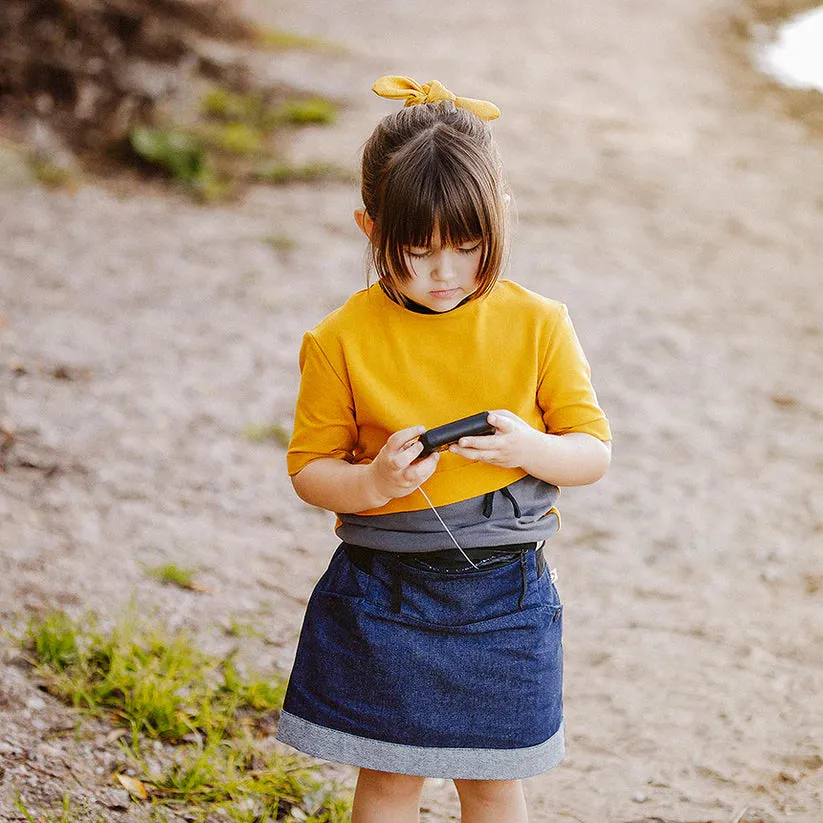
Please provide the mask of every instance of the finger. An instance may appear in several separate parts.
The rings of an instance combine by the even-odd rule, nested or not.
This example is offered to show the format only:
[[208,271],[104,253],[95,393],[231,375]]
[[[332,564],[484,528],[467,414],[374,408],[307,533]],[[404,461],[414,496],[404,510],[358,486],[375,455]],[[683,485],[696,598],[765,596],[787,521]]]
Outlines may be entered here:
[[408,467],[404,473],[404,477],[408,482],[413,483],[415,487],[429,478],[435,471],[441,455],[437,452],[430,453],[430,455]]
[[454,444],[449,447],[449,452],[456,454],[469,460],[475,461],[490,462],[493,457],[494,452],[470,448],[464,448],[456,444]]
[[491,449],[496,449],[498,445],[494,441],[495,435],[485,435],[487,436],[465,437],[461,438],[456,445],[461,448],[483,451],[487,451]]
[[515,429],[515,422],[502,411],[490,412],[487,418],[487,422],[500,432],[503,433],[509,433]]
[[386,444],[394,451],[402,449],[410,444],[426,430],[424,426],[420,425],[406,428],[393,433],[388,439]]
[[423,450],[423,445],[418,439],[414,439],[404,444],[397,456],[396,460],[398,466],[405,469],[417,459]]

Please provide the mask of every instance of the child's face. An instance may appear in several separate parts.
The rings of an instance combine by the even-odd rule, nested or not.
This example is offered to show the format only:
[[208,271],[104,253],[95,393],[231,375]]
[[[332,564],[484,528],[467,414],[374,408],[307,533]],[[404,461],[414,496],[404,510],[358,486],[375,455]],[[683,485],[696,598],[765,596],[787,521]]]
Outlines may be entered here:
[[482,244],[479,238],[452,247],[443,243],[434,236],[429,248],[411,247],[405,251],[407,267],[415,274],[409,281],[396,284],[404,296],[437,312],[445,312],[455,307],[478,288],[476,280],[479,268]]

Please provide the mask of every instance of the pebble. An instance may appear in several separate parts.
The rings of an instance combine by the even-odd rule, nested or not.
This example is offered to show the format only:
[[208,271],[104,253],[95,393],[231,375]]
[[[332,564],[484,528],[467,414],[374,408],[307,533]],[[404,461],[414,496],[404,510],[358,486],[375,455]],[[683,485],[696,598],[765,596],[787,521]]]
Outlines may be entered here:
[[100,802],[109,809],[125,809],[129,807],[130,801],[129,793],[124,789],[108,789],[99,796]]
[[46,708],[46,702],[42,698],[38,697],[32,697],[27,700],[25,704],[27,708],[31,710],[36,711],[42,710]]
[[648,800],[648,796],[642,792],[635,792],[632,797],[633,802],[638,803],[644,803]]

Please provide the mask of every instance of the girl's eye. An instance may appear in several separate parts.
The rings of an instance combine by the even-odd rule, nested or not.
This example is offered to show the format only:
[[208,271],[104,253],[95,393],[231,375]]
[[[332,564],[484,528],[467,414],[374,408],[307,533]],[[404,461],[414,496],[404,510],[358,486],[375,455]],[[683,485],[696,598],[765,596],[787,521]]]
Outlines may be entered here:
[[[421,259],[429,257],[432,253],[432,250],[421,247],[407,248],[405,252],[410,258]],[[455,249],[459,254],[469,255],[473,254],[479,250],[483,241],[477,241],[476,243],[457,247]]]

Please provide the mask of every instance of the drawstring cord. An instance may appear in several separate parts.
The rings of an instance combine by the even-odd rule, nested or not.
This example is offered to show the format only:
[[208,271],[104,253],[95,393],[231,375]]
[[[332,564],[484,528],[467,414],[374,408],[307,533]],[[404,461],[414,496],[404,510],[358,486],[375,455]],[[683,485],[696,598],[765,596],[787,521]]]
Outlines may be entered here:
[[[391,593],[392,612],[398,613],[401,611],[402,603],[402,579],[399,560],[395,559],[392,570]],[[420,485],[418,489],[425,499],[428,504],[454,544],[472,567],[479,570],[479,567],[472,561],[459,544],[423,489]]]
[[521,511],[519,505],[511,491],[506,486],[500,490],[504,497],[508,499],[512,505],[513,511],[515,518],[519,519],[521,516]]
[[[484,498],[482,513],[485,518],[489,519],[493,514],[495,490],[486,494]],[[504,497],[509,500],[512,506],[514,516],[518,519],[521,517],[521,509],[513,494],[507,486],[499,490]]]
[[485,518],[488,519],[490,518],[493,512],[494,500],[494,496],[495,492],[493,491],[485,494],[482,513]]
[[456,540],[437,510],[434,506],[421,486],[417,487],[423,496],[454,544],[473,567],[479,570],[479,568],[468,556]]

